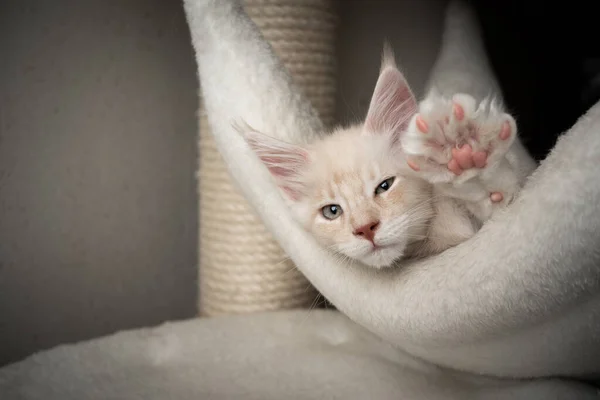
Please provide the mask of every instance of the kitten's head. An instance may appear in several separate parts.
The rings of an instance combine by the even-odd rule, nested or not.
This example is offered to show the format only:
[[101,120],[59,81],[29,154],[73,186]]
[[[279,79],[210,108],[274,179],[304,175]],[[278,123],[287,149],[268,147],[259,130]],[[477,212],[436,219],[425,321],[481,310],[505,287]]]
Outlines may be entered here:
[[405,254],[408,246],[425,235],[427,224],[432,215],[429,184],[408,174],[398,138],[406,129],[409,120],[416,111],[416,101],[404,78],[393,62],[390,54],[384,62],[373,96],[365,123],[348,129],[340,129],[309,145],[303,146],[289,144],[254,131],[244,132],[248,142],[269,170],[284,193],[297,220],[325,246],[339,253],[374,267],[387,266]]

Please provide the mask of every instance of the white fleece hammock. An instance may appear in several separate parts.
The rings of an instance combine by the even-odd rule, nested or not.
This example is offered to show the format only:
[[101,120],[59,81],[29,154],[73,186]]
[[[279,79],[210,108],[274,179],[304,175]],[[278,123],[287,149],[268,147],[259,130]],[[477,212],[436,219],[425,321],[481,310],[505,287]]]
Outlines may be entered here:
[[305,310],[191,320],[163,325],[156,328],[130,331],[83,343],[59,347],[30,357],[22,362],[0,369],[0,400],[280,400],[284,399],[339,400],[464,400],[468,399],[519,400],[581,400],[596,399],[596,390],[581,384],[553,381],[505,381],[478,378],[442,369],[404,354],[353,323],[338,312],[314,310],[309,317]]
[[[208,115],[218,146],[245,195],[285,250],[316,287],[363,328],[338,312],[305,310],[200,319],[120,333],[96,340],[59,347],[35,355],[0,370],[0,400],[201,399],[398,399],[425,400],[494,399],[498,400],[597,399],[596,389],[580,383],[544,379],[531,381],[485,378],[437,367],[408,353],[461,369],[509,376],[566,375],[588,378],[599,371],[598,314],[598,252],[594,244],[600,243],[600,188],[594,175],[600,158],[600,105],[595,106],[560,142],[526,187],[522,197],[501,220],[492,221],[477,237],[451,251],[406,269],[378,273],[364,268],[345,269],[295,225],[262,166],[228,123],[235,116],[294,141],[316,133],[322,126],[306,100],[295,92],[284,70],[235,0],[186,0],[185,5],[197,55]],[[439,270],[460,274],[458,281],[441,280]],[[492,239],[504,231],[501,241]]]

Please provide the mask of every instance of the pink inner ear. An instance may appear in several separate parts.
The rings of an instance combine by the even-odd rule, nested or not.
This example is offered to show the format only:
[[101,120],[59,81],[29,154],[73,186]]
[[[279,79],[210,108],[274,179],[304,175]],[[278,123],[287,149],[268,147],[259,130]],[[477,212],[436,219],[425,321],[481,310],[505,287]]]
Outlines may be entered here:
[[[301,167],[301,163],[297,159],[290,157],[281,156],[273,155],[264,155],[260,157],[263,162],[274,176],[282,178],[290,177],[298,173],[297,169]],[[297,153],[298,157],[302,159],[306,159],[302,153]]]
[[252,148],[267,168],[277,183],[281,190],[283,190],[290,199],[297,201],[302,197],[304,186],[302,179],[303,170],[308,166],[309,159],[307,150],[300,146],[290,144],[268,136],[253,131],[246,133],[246,139]]
[[292,188],[284,186],[280,186],[281,190],[283,190],[290,199],[294,201],[299,201],[302,197],[300,192]]
[[393,67],[386,67],[381,73],[378,79],[370,105],[365,124],[366,129],[373,133],[391,133],[397,135],[402,134],[407,128],[411,118],[417,111],[417,102],[409,86],[401,72]]

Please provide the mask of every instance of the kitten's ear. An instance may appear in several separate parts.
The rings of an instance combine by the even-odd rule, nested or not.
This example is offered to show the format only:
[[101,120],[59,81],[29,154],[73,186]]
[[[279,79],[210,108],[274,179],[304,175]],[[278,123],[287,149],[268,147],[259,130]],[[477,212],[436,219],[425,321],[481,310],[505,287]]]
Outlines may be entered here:
[[291,200],[297,201],[304,195],[306,186],[303,180],[303,173],[309,165],[309,153],[305,148],[279,140],[261,133],[249,127],[239,128],[239,126],[235,128],[240,131],[247,142],[270,172],[279,187],[289,196]]
[[417,111],[417,101],[405,78],[396,65],[393,52],[387,41],[384,45],[381,70],[369,108],[365,122],[365,127],[366,131],[374,133],[390,133],[396,135],[403,133],[407,128],[411,118]]

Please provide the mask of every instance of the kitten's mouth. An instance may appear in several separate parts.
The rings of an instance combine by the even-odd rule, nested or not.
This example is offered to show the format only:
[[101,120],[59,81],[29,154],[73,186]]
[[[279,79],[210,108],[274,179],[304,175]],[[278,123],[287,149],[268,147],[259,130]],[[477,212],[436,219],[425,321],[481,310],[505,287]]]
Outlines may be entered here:
[[402,250],[398,248],[398,245],[394,244],[389,244],[383,245],[377,244],[372,242],[372,245],[368,252],[361,257],[361,260],[366,264],[375,267],[379,268],[391,265],[395,259],[402,257]]
[[390,245],[379,245],[373,242],[372,243],[373,245],[371,249],[371,252],[375,252],[391,247]]

